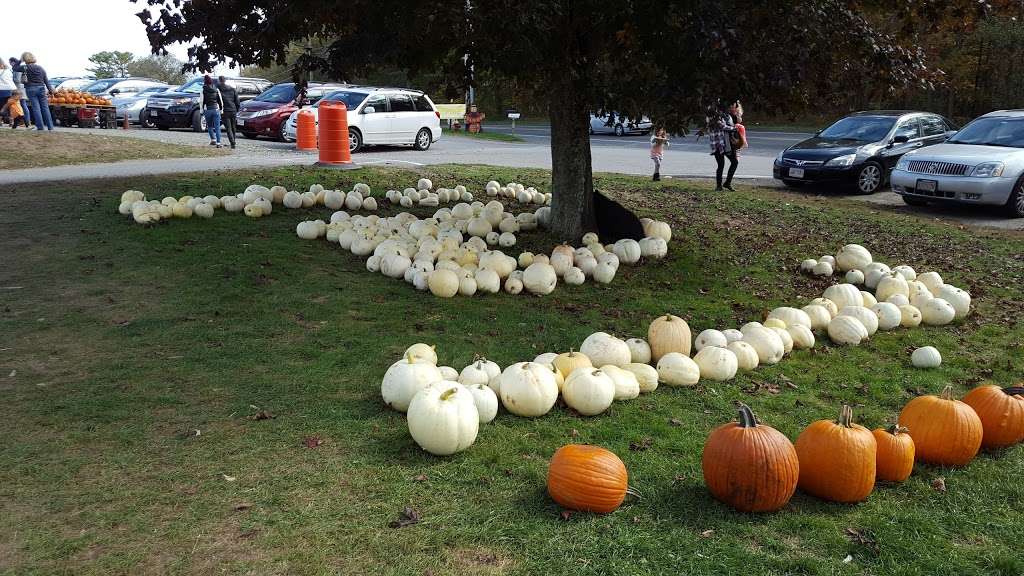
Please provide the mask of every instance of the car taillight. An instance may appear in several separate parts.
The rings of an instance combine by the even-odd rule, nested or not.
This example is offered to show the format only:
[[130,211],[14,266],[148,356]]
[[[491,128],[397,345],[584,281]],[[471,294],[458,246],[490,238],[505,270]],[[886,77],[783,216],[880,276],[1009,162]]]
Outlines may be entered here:
[[435,115],[440,121],[441,116],[439,112],[440,111],[435,110]]

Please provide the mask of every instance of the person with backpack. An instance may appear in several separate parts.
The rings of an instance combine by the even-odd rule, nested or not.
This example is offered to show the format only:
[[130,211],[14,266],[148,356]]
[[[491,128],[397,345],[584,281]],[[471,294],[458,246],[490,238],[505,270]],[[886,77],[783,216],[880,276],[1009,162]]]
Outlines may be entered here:
[[221,149],[221,112],[225,106],[219,89],[214,84],[211,76],[205,74],[202,92],[202,108],[207,127],[207,132],[211,139],[210,145]]
[[[728,190],[734,191],[731,184],[738,165],[737,152],[739,145],[739,139],[734,121],[730,113],[722,108],[720,100],[707,109],[703,134],[708,136],[711,149],[711,155],[715,157],[717,166],[716,173],[716,191]],[[725,158],[728,158],[730,163],[729,170],[723,184],[723,176]]]

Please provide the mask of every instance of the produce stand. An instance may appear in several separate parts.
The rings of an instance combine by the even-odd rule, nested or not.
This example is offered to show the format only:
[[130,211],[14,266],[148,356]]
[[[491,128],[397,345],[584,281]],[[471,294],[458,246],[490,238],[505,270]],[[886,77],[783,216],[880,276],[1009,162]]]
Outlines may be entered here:
[[83,128],[92,128],[96,127],[116,129],[116,107],[112,105],[78,104],[58,104],[50,103],[51,115],[55,123],[61,126],[71,126],[76,125]]

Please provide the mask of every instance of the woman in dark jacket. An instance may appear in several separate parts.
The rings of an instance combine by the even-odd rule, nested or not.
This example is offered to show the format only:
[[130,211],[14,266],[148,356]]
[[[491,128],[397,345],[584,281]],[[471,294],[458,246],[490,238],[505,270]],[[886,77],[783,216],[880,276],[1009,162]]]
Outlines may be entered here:
[[223,104],[222,119],[232,150],[236,147],[237,113],[240,106],[239,98],[236,90],[228,84],[225,76],[220,76],[218,80],[218,89],[221,95]]
[[[711,149],[711,155],[715,158],[717,166],[716,171],[716,191],[728,190],[733,192],[732,180],[737,168],[738,160],[736,154],[736,147],[733,141],[737,131],[732,117],[727,110],[723,110],[720,102],[709,107],[706,116],[706,124],[703,132],[708,136]],[[729,159],[730,165],[724,184],[722,179],[724,168],[725,159]]]
[[220,92],[213,82],[211,76],[207,75],[204,78],[204,85],[202,91],[202,106],[203,112],[207,125],[207,131],[211,139],[210,145],[221,149],[221,112],[224,107],[223,100]]
[[27,98],[30,103],[32,118],[37,130],[43,130],[44,125],[48,131],[53,131],[53,121],[49,110],[48,95],[52,95],[53,89],[49,82],[46,72],[37,62],[35,56],[30,52],[24,52],[22,56],[22,64],[15,70],[22,73],[22,80],[24,84]]

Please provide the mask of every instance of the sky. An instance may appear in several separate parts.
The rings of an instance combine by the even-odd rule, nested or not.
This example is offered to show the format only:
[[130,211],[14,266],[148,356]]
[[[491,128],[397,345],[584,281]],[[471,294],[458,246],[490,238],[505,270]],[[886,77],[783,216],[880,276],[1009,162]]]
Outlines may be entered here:
[[[96,52],[118,50],[131,52],[139,57],[150,54],[151,50],[144,26],[135,14],[146,5],[145,0],[133,3],[128,0],[92,0],[84,4],[79,0],[30,0],[29,4],[21,3],[23,7],[30,6],[33,14],[46,17],[43,21],[36,23],[31,15],[21,20],[11,18],[16,13],[5,9],[0,30],[0,55],[5,61],[12,56],[19,57],[24,50],[33,52],[50,77],[87,75],[86,68],[90,66],[88,57]],[[171,54],[183,61],[187,58],[187,47],[180,45],[169,49]],[[227,72],[229,68],[225,67],[215,72]]]

